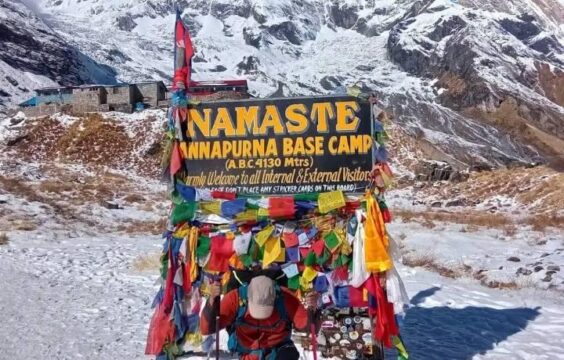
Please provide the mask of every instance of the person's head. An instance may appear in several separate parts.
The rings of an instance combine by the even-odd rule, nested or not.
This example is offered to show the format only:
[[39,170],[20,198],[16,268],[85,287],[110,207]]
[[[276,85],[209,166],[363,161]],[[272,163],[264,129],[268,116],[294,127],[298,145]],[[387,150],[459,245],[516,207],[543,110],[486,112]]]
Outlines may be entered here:
[[272,315],[276,298],[275,282],[267,276],[257,276],[251,280],[248,286],[248,303],[249,313],[254,319],[261,320],[267,319]]

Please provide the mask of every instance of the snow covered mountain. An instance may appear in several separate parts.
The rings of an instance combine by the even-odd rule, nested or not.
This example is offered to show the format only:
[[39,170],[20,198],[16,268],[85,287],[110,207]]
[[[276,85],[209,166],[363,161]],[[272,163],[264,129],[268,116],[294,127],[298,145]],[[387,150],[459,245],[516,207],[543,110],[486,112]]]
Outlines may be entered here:
[[34,88],[62,83],[78,84],[96,82],[115,82],[115,70],[106,65],[100,65],[63,39],[30,9],[18,0],[0,0],[0,108],[3,103],[17,103],[29,97]]
[[[564,5],[562,0],[217,0],[179,0],[178,4],[194,38],[197,54],[194,60],[194,78],[201,79],[243,77],[249,79],[252,92],[263,97],[272,94],[284,95],[323,94],[342,91],[343,87],[355,84],[374,89],[405,131],[417,139],[429,157],[446,160],[461,166],[485,163],[496,165],[517,162],[545,161],[558,162],[564,150]],[[117,81],[169,79],[172,72],[172,38],[175,0],[25,0],[34,23],[46,24],[47,32],[61,42],[61,48],[75,49],[75,54],[86,54],[96,69],[113,69]],[[72,83],[86,78],[72,79],[62,78],[52,73],[11,65],[15,72],[43,75],[58,83]],[[6,90],[4,77],[0,72],[0,89],[15,97],[22,95],[16,86]],[[97,74],[92,80],[103,81]]]

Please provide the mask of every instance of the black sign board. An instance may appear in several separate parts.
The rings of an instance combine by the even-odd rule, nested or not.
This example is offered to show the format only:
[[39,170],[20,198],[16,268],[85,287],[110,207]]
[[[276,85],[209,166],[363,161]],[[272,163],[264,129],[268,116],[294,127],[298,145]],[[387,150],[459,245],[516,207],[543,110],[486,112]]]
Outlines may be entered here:
[[348,96],[328,96],[324,97],[308,97],[205,102],[190,107],[187,126],[184,130],[189,140],[183,150],[188,170],[186,184],[195,187],[226,191],[234,191],[261,194],[287,194],[332,191],[361,192],[368,183],[368,177],[373,165],[372,152],[372,131],[370,104]]

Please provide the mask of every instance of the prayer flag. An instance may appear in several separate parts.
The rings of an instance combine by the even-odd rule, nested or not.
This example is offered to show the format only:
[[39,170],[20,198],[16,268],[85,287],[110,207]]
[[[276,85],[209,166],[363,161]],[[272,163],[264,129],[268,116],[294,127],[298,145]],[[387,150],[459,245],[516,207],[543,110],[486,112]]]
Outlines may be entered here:
[[325,214],[331,211],[345,206],[346,204],[344,194],[340,189],[336,191],[328,192],[319,194],[318,203],[319,211],[321,214]]

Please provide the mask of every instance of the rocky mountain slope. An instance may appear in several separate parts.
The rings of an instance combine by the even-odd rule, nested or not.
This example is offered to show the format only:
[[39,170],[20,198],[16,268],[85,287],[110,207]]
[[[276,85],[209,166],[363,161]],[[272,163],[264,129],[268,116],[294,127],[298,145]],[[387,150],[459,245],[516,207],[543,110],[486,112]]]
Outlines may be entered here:
[[71,45],[62,38],[29,8],[18,0],[0,0],[0,108],[5,104],[12,104],[20,102],[31,96],[32,90],[38,87],[49,86],[60,84],[78,84],[98,82],[110,83],[115,82],[116,71],[109,66],[98,64],[75,47]]
[[[374,89],[401,128],[418,141],[429,158],[446,160],[460,167],[485,163],[495,165],[538,161],[558,163],[564,150],[564,5],[561,0],[347,0],[340,1],[248,0],[178,1],[195,42],[197,55],[194,59],[194,78],[199,79],[242,77],[249,79],[252,92],[259,96],[339,93],[344,87],[357,83],[365,88]],[[28,6],[70,46],[89,56],[96,62],[115,69],[117,80],[168,79],[172,71],[172,34],[175,2],[171,0],[27,0]],[[49,76],[56,82],[70,81]]]

